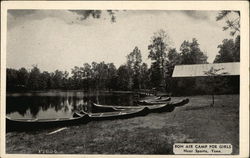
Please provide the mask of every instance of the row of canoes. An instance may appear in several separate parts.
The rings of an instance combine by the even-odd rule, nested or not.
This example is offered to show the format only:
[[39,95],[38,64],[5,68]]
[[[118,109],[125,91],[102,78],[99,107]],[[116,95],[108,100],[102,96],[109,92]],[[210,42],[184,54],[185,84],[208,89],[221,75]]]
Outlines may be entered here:
[[118,106],[102,105],[93,103],[92,109],[96,112],[88,113],[82,111],[78,113],[74,113],[72,117],[70,118],[43,119],[12,119],[8,117],[6,117],[6,123],[7,131],[18,130],[35,130],[40,128],[45,129],[43,128],[62,126],[67,126],[86,123],[93,120],[122,119],[140,116],[144,116],[152,112],[169,112],[174,111],[175,107],[182,106],[188,103],[190,101],[187,99],[183,99],[183,100],[176,102],[172,102],[171,104],[168,100],[168,102],[162,103],[162,101],[159,101],[160,104],[153,104],[149,102],[147,102],[147,104],[136,106]]

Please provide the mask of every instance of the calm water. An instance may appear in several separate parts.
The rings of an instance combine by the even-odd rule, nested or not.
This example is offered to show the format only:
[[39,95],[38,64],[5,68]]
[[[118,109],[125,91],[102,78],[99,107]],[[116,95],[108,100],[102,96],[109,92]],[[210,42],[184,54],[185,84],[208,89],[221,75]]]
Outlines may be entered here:
[[69,91],[58,91],[56,92],[46,92],[24,93],[8,93],[6,99],[6,112],[8,117],[15,118],[55,118],[70,117],[76,111],[84,110],[90,112],[91,112],[91,108],[90,101],[101,104],[114,105],[133,105],[133,94],[131,93],[124,94],[120,93],[100,92],[91,92]]

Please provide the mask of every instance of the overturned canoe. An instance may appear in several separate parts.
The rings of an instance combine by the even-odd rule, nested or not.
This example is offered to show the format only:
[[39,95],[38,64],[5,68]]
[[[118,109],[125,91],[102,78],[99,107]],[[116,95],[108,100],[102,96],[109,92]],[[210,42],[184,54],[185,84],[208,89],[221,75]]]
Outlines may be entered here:
[[61,126],[66,126],[73,125],[81,123],[87,123],[89,120],[89,116],[87,115],[85,115],[74,113],[73,117],[69,118],[63,118],[45,119],[14,119],[7,117],[6,118],[6,127],[7,131],[18,130],[26,130],[24,131],[34,130],[42,128],[42,129]]
[[189,99],[183,99],[183,100],[176,102],[169,103],[165,104],[165,106],[162,105],[158,106],[157,105],[153,106],[148,106],[148,107],[151,113],[152,112],[159,112],[157,113],[166,112],[171,112],[177,107],[183,106],[189,102]]

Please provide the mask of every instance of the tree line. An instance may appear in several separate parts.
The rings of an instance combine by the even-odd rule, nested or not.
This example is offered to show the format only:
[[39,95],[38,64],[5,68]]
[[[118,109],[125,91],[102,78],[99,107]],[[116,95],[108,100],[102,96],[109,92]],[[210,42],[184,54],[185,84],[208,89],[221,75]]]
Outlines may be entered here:
[[[130,90],[153,89],[166,91],[175,95],[207,94],[211,93],[210,81],[209,77],[181,78],[171,78],[175,65],[188,64],[203,64],[208,63],[206,53],[199,48],[198,40],[194,38],[190,41],[184,40],[178,51],[170,46],[171,41],[169,36],[164,30],[160,30],[153,35],[148,46],[148,58],[151,59],[151,64],[149,67],[146,63],[142,62],[141,51],[137,46],[128,54],[126,63],[116,68],[113,63],[98,62],[86,63],[79,67],[75,66],[71,71],[71,75],[66,71],[57,70],[53,72],[41,71],[36,65],[30,70],[23,68],[17,70],[15,69],[7,68],[7,91],[28,90],[70,89],[93,90]],[[240,11],[223,10],[219,12],[215,20],[219,21],[225,19],[225,25],[222,30],[230,30],[230,35],[237,38],[233,39],[224,39],[221,44],[218,45],[219,51],[214,60],[214,63],[233,62],[240,62]],[[220,76],[216,81],[218,86],[213,87],[214,91],[218,93],[239,93],[239,76]],[[82,20],[91,16],[98,19],[101,15],[102,11],[98,10],[93,10],[79,11],[79,10],[74,13],[84,16]],[[115,12],[112,10],[108,10],[112,22],[116,22]]]
[[[85,63],[81,66],[76,66],[71,69],[71,76],[69,72],[57,70],[53,72],[41,71],[35,64],[30,71],[25,68],[15,69],[7,68],[7,91],[28,90],[44,90],[57,89],[74,90],[79,89],[88,91],[89,90],[131,90],[154,89],[164,91],[175,94],[185,94],[189,93],[194,94],[207,93],[206,88],[204,85],[204,78],[185,78],[175,79],[171,77],[174,69],[174,65],[189,64],[203,64],[208,63],[206,53],[201,50],[197,39],[193,38],[192,41],[184,40],[178,51],[170,46],[170,38],[164,30],[160,30],[152,36],[149,46],[148,44],[148,58],[152,61],[150,66],[142,61],[141,51],[136,45],[126,57],[127,59],[125,63],[117,68],[113,63],[106,63],[103,61],[98,63],[94,61],[91,63]],[[232,62],[240,62],[240,37],[239,35],[234,39],[226,39],[222,41],[222,44],[218,45],[219,51],[213,63]],[[237,91],[238,79],[227,77],[227,83],[229,87],[229,93]]]

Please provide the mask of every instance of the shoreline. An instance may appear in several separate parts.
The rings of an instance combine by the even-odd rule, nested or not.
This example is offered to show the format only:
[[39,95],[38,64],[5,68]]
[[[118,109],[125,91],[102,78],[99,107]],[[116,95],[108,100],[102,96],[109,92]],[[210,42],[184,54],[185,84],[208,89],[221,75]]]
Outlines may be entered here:
[[[71,126],[66,129],[51,135],[47,134],[59,129],[45,129],[40,131],[20,132],[11,132],[6,134],[6,153],[11,154],[44,154],[48,152],[53,152],[50,154],[146,154],[169,155],[173,154],[172,148],[174,143],[229,143],[233,145],[233,155],[239,154],[239,95],[221,95],[215,97],[215,107],[210,107],[211,100],[210,96],[198,96],[190,97],[190,102],[185,106],[177,108],[172,112],[162,113],[152,113],[146,116],[120,120],[94,121],[87,124],[83,124],[75,126]],[[178,97],[173,99],[178,99]]]

